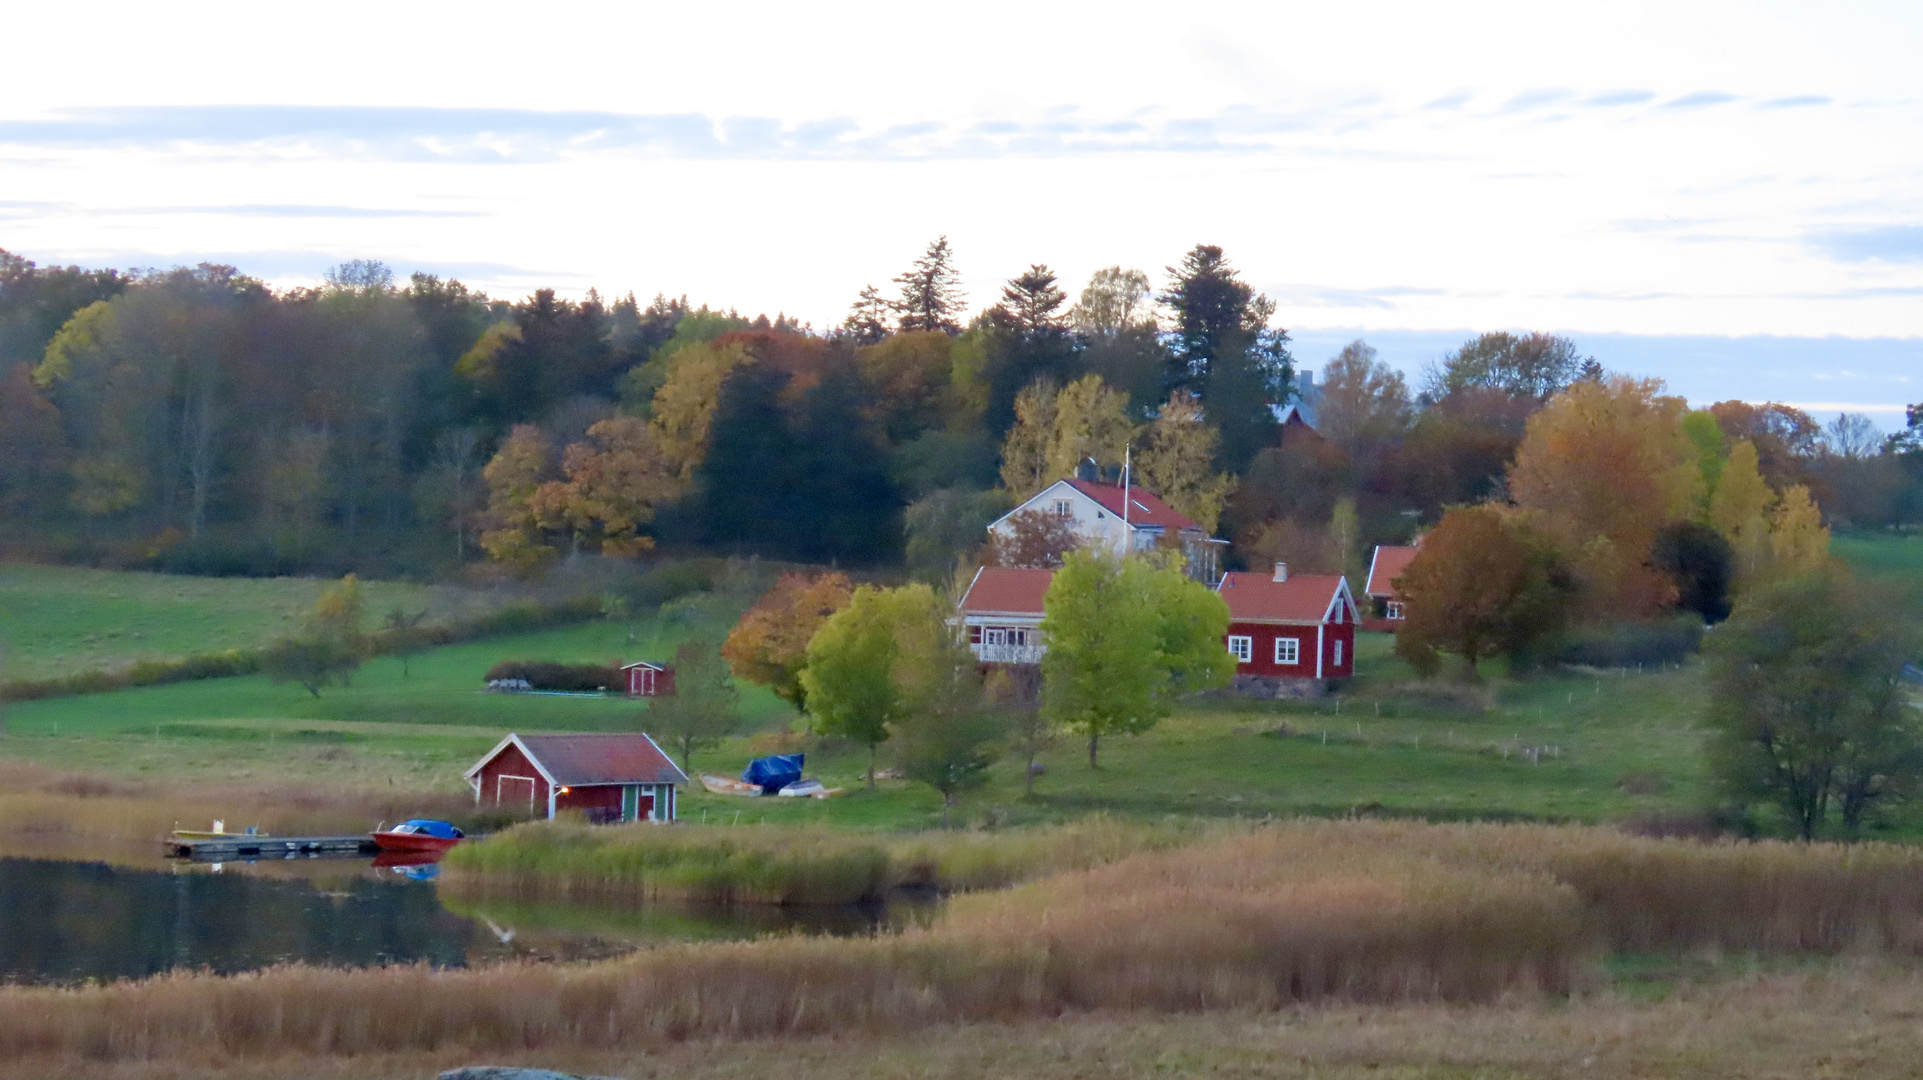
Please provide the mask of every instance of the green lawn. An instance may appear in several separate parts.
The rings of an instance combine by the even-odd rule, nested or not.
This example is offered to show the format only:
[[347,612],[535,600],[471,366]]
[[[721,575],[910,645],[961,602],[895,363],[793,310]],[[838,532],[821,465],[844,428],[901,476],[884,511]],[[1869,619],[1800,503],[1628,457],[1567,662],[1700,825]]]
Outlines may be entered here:
[[[95,669],[120,667],[141,659],[171,659],[191,654],[260,644],[294,630],[331,580],[295,578],[257,579],[199,577],[18,564],[0,564],[0,666],[0,677],[41,679]],[[466,590],[372,581],[363,583],[366,611],[375,620],[399,603],[411,610],[429,609],[441,616],[461,612],[485,602],[481,596]]]
[[1923,534],[1901,534],[1861,532],[1836,534],[1833,538],[1831,550],[1838,557],[1860,572],[1896,582],[1902,587],[1923,592]]

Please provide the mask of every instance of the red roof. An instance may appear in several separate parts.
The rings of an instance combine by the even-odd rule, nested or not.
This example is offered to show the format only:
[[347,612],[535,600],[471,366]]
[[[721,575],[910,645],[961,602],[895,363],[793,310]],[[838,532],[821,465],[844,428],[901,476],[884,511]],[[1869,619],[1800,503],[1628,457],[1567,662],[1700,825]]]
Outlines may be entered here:
[[[1344,579],[1339,575],[1290,575],[1286,581],[1275,581],[1271,573],[1231,572],[1225,575],[1217,590],[1229,607],[1232,622],[1319,624],[1325,621],[1343,587]],[[1352,621],[1357,616],[1352,610],[1343,617]]]
[[1039,619],[1043,614],[1043,600],[1055,572],[1047,569],[985,567],[980,570],[963,599],[961,607],[964,614],[1007,614],[1030,615]]
[[1372,597],[1386,598],[1395,595],[1393,583],[1404,571],[1419,551],[1419,547],[1378,545],[1374,552],[1365,593]]
[[1202,529],[1197,523],[1176,511],[1151,492],[1131,484],[1127,492],[1130,505],[1124,514],[1123,490],[1120,485],[1097,483],[1075,479],[1064,481],[1096,502],[1116,517],[1127,517],[1131,526],[1159,526],[1170,532]]
[[686,784],[688,777],[667,757],[647,734],[619,734],[510,735],[467,773],[470,777],[510,745],[517,745],[555,786],[584,786],[626,784]]

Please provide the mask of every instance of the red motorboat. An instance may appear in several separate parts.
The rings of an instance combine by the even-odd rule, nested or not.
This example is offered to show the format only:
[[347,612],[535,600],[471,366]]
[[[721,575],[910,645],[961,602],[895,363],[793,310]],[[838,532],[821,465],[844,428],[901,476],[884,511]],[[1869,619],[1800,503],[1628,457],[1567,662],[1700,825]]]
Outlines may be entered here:
[[427,819],[412,819],[385,830],[377,830],[370,835],[383,852],[418,854],[438,856],[462,841],[465,833],[446,822]]

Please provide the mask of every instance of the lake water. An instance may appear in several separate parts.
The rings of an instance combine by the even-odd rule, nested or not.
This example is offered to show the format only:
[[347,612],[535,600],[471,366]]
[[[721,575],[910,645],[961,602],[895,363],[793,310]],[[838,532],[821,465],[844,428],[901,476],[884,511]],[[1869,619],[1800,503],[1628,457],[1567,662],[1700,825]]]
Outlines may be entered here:
[[775,931],[859,935],[925,918],[929,908],[886,905],[825,909],[649,906],[629,908],[444,899],[434,883],[360,860],[214,865],[182,863],[152,868],[34,858],[0,857],[0,982],[27,984],[139,978],[179,968],[231,973],[291,962],[347,967],[422,962],[447,968],[514,958],[570,960],[611,956],[667,941],[737,939]]

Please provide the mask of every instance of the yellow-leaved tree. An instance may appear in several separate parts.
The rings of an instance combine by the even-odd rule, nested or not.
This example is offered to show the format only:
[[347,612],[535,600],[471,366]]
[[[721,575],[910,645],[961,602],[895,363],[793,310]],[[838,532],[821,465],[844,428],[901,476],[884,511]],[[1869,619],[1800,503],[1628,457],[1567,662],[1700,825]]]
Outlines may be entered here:
[[1530,420],[1509,472],[1510,493],[1517,506],[1533,513],[1543,529],[1570,558],[1584,586],[1584,602],[1598,614],[1630,616],[1651,615],[1674,600],[1675,586],[1648,562],[1657,532],[1666,524],[1689,517],[1698,505],[1701,477],[1698,452],[1682,425],[1687,406],[1681,398],[1663,395],[1661,381],[1616,377],[1596,382],[1580,381],[1556,396]]
[[532,569],[557,553],[555,549],[544,542],[542,517],[534,505],[535,495],[553,470],[545,436],[533,425],[516,425],[482,472],[489,496],[479,543],[491,558],[522,570]]
[[587,441],[570,444],[564,452],[562,467],[566,479],[543,482],[529,500],[537,522],[560,524],[572,530],[576,544],[585,543],[608,555],[634,555],[653,547],[652,538],[640,534],[640,528],[653,519],[656,507],[675,498],[681,488],[675,473],[658,446],[649,424],[635,417],[619,416],[595,423],[587,430]]
[[1127,395],[1105,385],[1099,376],[1087,375],[1057,390],[1053,385],[1040,379],[1022,390],[1015,400],[1016,421],[1004,441],[1001,475],[1004,485],[1019,499],[1026,499],[1055,481],[1073,477],[1084,460],[1092,459],[1102,468],[1118,468],[1140,428],[1129,416]]
[[666,379],[654,394],[651,427],[660,454],[681,482],[689,480],[706,456],[714,415],[729,374],[753,359],[745,347],[739,344],[718,345],[710,343],[684,346],[669,356]]
[[1219,440],[1219,431],[1205,422],[1199,399],[1187,391],[1174,391],[1156,418],[1148,427],[1133,458],[1135,481],[1213,534],[1227,499],[1235,487],[1234,478],[1215,471],[1214,462]]
[[1770,551],[1774,571],[1788,575],[1810,572],[1821,566],[1827,560],[1830,537],[1829,529],[1823,524],[1819,507],[1813,501],[1805,485],[1792,485],[1784,491],[1771,519]]
[[1762,476],[1759,467],[1759,455],[1750,440],[1740,440],[1735,443],[1722,467],[1708,506],[1709,523],[1730,543],[1738,581],[1746,581],[1761,573],[1771,559],[1771,516],[1777,497]]

